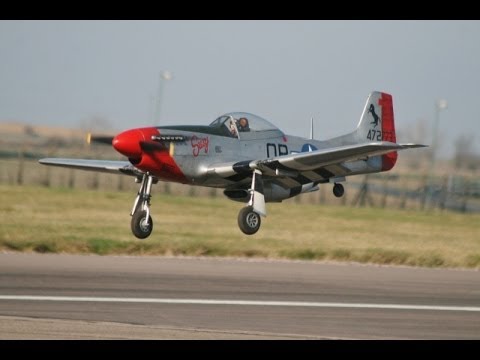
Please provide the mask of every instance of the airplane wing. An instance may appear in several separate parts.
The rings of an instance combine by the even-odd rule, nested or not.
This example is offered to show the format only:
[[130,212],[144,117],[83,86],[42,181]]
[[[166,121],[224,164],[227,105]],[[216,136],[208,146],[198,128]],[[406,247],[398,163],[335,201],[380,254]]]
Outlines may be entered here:
[[280,156],[268,159],[245,161],[228,164],[219,164],[210,166],[207,173],[214,173],[226,178],[232,179],[232,181],[239,180],[249,174],[254,169],[260,170],[265,176],[270,177],[280,185],[286,188],[296,187],[302,185],[335,177],[348,175],[351,170],[344,166],[344,162],[349,162],[357,160],[365,160],[373,156],[382,155],[396,151],[411,148],[425,147],[424,145],[412,144],[399,144],[386,141],[381,142],[375,142],[342,146],[331,148]]
[[368,157],[382,155],[395,151],[417,147],[423,147],[423,145],[409,144],[398,144],[384,141],[382,142],[376,142],[343,146],[282,156],[257,162],[257,165],[260,170],[276,169],[280,166],[292,170],[302,171],[315,170],[330,165],[350,161],[366,159]]
[[85,170],[108,173],[113,173],[117,174],[120,173],[133,176],[137,176],[143,174],[143,172],[134,167],[130,162],[126,161],[93,160],[87,159],[52,158],[39,159],[39,163],[47,165],[70,168]]

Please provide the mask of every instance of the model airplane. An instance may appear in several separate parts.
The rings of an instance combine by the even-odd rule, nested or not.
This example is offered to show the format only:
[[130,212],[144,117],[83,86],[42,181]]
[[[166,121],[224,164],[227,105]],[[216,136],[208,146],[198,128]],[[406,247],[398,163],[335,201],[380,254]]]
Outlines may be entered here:
[[134,176],[136,181],[141,184],[131,212],[131,228],[134,235],[141,239],[148,237],[154,228],[150,212],[150,205],[152,184],[162,181],[178,182],[195,186],[222,188],[229,199],[247,204],[238,214],[238,224],[242,232],[249,235],[256,233],[260,228],[261,216],[266,216],[266,202],[278,202],[308,192],[318,190],[318,184],[332,183],[334,196],[341,197],[345,191],[342,183],[347,176],[388,171],[396,164],[398,150],[421,147],[425,145],[396,143],[392,95],[380,92],[372,92],[369,96],[356,130],[351,133],[324,141],[303,138],[284,134],[281,130],[261,117],[247,113],[229,113],[219,117],[208,126],[167,126],[139,128],[125,131],[112,138],[101,137],[93,140],[111,143],[115,150],[127,157],[129,161],[113,161],[57,158],[47,158],[39,160],[41,164],[112,173],[118,173]]

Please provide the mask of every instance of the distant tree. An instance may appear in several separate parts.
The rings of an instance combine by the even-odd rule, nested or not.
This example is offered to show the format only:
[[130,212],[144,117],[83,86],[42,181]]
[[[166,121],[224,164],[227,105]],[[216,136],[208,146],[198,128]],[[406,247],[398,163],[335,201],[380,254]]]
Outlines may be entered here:
[[70,143],[69,139],[64,137],[58,136],[50,136],[45,139],[45,144],[49,146],[50,148],[55,149],[69,147]]
[[455,140],[454,144],[455,148],[454,161],[455,168],[459,169],[464,168],[472,170],[477,170],[480,166],[480,155],[475,153],[474,144],[474,135],[472,134],[464,135],[466,134],[462,134]]
[[[422,144],[428,144],[430,137],[427,130],[429,128],[427,119],[422,118],[418,118],[414,124],[407,127],[402,127],[396,130],[397,136],[397,142],[412,142]],[[416,169],[420,168],[422,164],[430,160],[432,156],[432,150],[430,147],[425,149],[420,152],[417,151],[413,152],[406,151],[401,153],[401,156],[405,161],[408,167],[412,169]]]
[[101,133],[108,133],[112,132],[113,126],[110,120],[102,116],[98,115],[93,115],[93,116],[80,120],[80,128],[86,132]]
[[33,137],[37,137],[39,136],[33,127],[34,126],[29,125],[25,125],[24,130],[23,130],[25,135]]

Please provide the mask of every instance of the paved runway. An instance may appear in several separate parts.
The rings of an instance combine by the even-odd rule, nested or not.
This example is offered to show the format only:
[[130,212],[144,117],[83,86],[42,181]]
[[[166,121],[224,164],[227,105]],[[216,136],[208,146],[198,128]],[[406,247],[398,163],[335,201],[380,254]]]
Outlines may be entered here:
[[0,253],[0,339],[98,338],[215,339],[480,339],[480,271],[450,270],[305,262],[193,258],[51,255]]

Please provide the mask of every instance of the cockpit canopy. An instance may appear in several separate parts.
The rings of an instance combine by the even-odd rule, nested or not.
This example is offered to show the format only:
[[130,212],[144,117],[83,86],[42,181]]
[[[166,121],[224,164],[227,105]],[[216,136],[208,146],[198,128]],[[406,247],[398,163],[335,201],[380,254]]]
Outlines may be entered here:
[[208,126],[218,128],[226,135],[224,136],[236,137],[242,139],[249,139],[268,138],[272,137],[283,136],[283,133],[275,126],[266,120],[256,115],[243,112],[231,112],[223,115],[219,117]]

